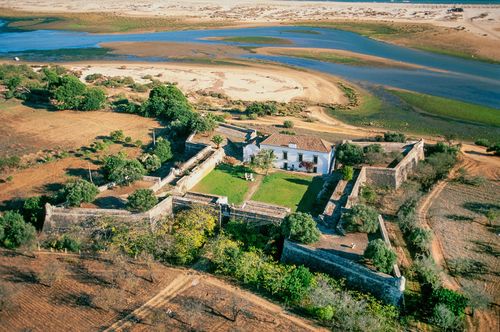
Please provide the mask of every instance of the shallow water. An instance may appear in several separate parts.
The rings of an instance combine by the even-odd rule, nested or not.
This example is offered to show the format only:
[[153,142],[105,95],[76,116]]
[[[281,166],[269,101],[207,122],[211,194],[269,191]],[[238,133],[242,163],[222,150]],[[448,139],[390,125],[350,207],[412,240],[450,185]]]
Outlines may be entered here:
[[[290,39],[294,44],[285,47],[313,47],[346,50],[434,68],[445,72],[439,72],[423,69],[404,69],[343,65],[290,57],[247,54],[242,57],[265,59],[304,68],[312,69],[340,76],[352,81],[384,85],[491,106],[500,109],[500,65],[439,55],[392,45],[370,39],[354,33],[332,29],[297,27],[262,27],[256,28],[218,30],[204,30],[127,34],[93,34],[78,32],[41,30],[25,32],[0,32],[0,55],[14,56],[21,52],[29,50],[52,50],[68,48],[86,48],[95,47],[104,42],[135,41],[158,41],[230,44],[244,46],[252,46],[252,44],[227,42],[201,39],[208,37],[235,36],[264,36]],[[309,34],[292,32],[299,29],[315,31],[319,34]],[[154,59],[131,57],[130,60],[155,61],[159,59]],[[284,46],[267,44],[264,46]]]

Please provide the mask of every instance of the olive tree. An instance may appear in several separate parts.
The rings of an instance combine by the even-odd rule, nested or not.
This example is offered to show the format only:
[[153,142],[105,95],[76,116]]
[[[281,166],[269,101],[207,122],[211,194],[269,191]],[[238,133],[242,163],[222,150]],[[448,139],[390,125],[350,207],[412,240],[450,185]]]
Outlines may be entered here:
[[301,212],[296,212],[287,216],[281,225],[282,234],[287,238],[298,242],[308,244],[313,243],[319,240],[320,236],[320,232],[314,220],[310,214]]
[[265,170],[265,174],[268,175],[269,171],[273,166],[274,160],[275,162],[276,156],[273,150],[267,149],[262,149],[254,156],[252,161],[251,164],[253,167]]
[[13,249],[29,243],[35,240],[36,236],[36,232],[35,227],[31,224],[25,222],[21,214],[17,212],[11,211],[6,211],[3,216],[0,216],[0,241],[3,246],[7,248]]
[[158,139],[153,150],[154,155],[155,155],[160,159],[161,163],[163,163],[173,158],[173,154],[170,141],[167,140],[163,138],[158,138]]
[[138,189],[128,197],[127,208],[132,211],[137,212],[143,212],[148,210],[155,206],[158,202],[158,198],[154,194],[154,192],[150,189]]
[[67,205],[74,206],[79,206],[80,204],[85,202],[88,203],[93,201],[99,192],[98,188],[92,183],[83,179],[77,179],[67,183],[62,190],[63,197],[64,197]]
[[391,273],[393,269],[393,266],[396,261],[396,255],[394,251],[386,245],[382,239],[377,239],[370,241],[364,253],[364,257],[370,260],[377,269],[378,270],[385,273]]
[[374,233],[378,230],[379,226],[378,219],[378,212],[374,209],[368,206],[361,204],[357,204],[351,209],[343,214],[342,217],[346,231],[351,232],[355,232]]

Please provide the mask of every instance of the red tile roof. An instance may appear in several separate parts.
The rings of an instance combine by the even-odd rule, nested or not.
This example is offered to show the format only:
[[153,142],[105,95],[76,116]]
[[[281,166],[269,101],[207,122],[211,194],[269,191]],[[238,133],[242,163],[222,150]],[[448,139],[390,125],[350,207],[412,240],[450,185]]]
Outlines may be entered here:
[[266,145],[284,147],[289,147],[289,144],[295,144],[297,149],[309,151],[313,151],[325,153],[329,153],[332,148],[332,144],[324,140],[314,136],[296,135],[288,135],[284,134],[274,133],[261,142],[261,145]]

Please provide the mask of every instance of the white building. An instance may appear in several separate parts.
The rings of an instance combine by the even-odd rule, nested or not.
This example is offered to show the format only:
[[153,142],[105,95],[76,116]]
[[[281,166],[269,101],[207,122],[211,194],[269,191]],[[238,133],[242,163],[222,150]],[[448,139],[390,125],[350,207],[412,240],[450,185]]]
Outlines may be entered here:
[[273,150],[277,158],[274,163],[274,167],[289,170],[307,172],[307,166],[310,166],[310,171],[314,173],[327,174],[331,172],[333,168],[334,158],[334,150],[332,144],[317,137],[311,136],[281,134],[275,133],[268,137],[259,144],[255,141],[247,145],[243,149],[244,162],[250,162],[253,156],[257,154],[262,149],[266,149]]

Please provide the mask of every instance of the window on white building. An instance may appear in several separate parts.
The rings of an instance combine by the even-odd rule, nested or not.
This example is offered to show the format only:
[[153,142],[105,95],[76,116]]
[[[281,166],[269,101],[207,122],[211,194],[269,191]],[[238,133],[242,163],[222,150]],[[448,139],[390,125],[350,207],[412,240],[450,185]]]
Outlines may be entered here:
[[313,157],[313,163],[316,164],[318,163],[318,157],[319,156],[315,155]]
[[301,162],[303,161],[303,154],[298,154],[298,161]]
[[283,154],[283,158],[284,160],[288,160],[288,155],[286,151],[284,151]]

